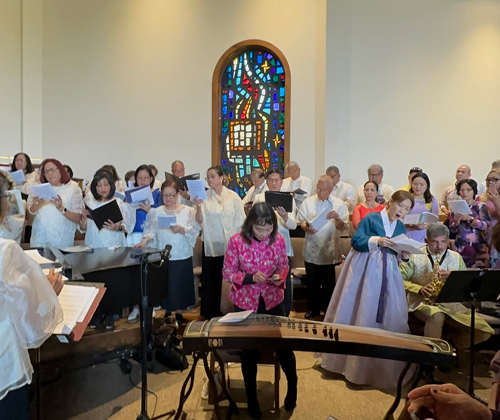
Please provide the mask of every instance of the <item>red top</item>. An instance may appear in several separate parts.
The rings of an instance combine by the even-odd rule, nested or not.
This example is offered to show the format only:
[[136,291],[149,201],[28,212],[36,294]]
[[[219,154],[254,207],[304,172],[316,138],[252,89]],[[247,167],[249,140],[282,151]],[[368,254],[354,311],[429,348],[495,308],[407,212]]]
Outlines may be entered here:
[[[283,302],[284,296],[285,281],[289,268],[284,237],[278,232],[274,243],[269,246],[269,239],[261,242],[252,239],[250,246],[246,243],[241,233],[232,236],[229,241],[224,260],[223,279],[232,284],[229,294],[229,299],[240,308],[257,312],[260,296],[263,296],[267,311]],[[262,271],[270,280],[274,274],[279,274],[281,282],[278,286],[270,282],[253,283],[250,276],[258,271]]]
[[368,214],[374,212],[381,212],[384,208],[385,210],[386,206],[382,204],[379,204],[375,207],[370,209],[361,204],[359,204],[354,208],[353,212],[352,221],[354,229],[357,230],[359,224],[364,217]]

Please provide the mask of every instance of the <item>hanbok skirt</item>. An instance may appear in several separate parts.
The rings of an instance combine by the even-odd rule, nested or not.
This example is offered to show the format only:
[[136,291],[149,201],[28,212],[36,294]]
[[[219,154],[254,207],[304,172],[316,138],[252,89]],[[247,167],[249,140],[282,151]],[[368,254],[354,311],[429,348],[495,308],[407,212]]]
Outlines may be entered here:
[[[379,250],[372,252],[359,252],[352,249],[346,259],[340,274],[325,317],[324,322],[364,327],[377,328],[398,333],[409,333],[408,322],[408,311],[404,287],[396,256],[387,252],[387,286],[385,296],[385,306],[381,323],[376,322],[382,285],[383,253]],[[321,366],[328,371],[342,374],[351,383],[363,385],[368,385],[381,389],[396,388],[399,376],[406,363],[389,360],[356,356],[323,353],[316,356],[321,359]],[[411,378],[413,371],[411,368],[405,378],[405,383]]]

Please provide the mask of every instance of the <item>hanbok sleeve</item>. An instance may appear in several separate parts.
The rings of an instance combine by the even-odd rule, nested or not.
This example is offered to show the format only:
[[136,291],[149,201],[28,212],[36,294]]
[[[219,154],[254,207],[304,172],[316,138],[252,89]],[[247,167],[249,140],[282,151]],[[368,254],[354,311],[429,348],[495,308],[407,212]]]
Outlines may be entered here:
[[120,210],[121,212],[123,217],[123,221],[122,221],[124,228],[127,233],[131,233],[133,230],[135,226],[136,220],[136,211],[131,205],[120,200],[119,203]]
[[69,204],[68,210],[72,212],[80,214],[82,213],[83,205],[83,201],[82,192],[80,188],[78,187],[74,187],[73,190]]
[[370,250],[369,242],[371,237],[372,237],[371,232],[371,225],[370,218],[365,217],[360,223],[356,232],[351,241],[351,244],[354,249],[359,252],[369,252]]
[[231,237],[228,244],[224,258],[224,262],[222,274],[223,274],[223,280],[237,287],[242,287],[247,273],[240,271],[239,256],[239,249],[238,244],[239,240],[238,236],[241,234],[236,234]]
[[63,314],[57,297],[39,265],[29,258],[17,244],[10,242],[4,249],[4,253],[1,264],[0,292],[4,293],[6,306],[17,335],[24,348],[37,348],[50,336],[55,328],[63,319]]
[[[143,239],[145,239],[149,242],[154,242],[155,244],[158,230],[157,214],[156,210],[152,209],[147,214],[144,226],[143,233]],[[134,225],[135,227],[135,222]]]
[[195,247],[196,241],[199,235],[201,228],[199,224],[196,221],[195,215],[196,213],[194,209],[186,206],[186,210],[188,214],[186,219],[187,225],[184,227],[185,231],[184,235],[189,245],[193,248]]

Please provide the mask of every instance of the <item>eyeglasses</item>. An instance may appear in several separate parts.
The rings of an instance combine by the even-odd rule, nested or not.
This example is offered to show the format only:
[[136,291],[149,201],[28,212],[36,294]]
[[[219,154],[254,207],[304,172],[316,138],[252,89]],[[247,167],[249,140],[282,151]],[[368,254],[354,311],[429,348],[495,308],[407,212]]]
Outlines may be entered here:
[[168,198],[172,198],[176,197],[177,194],[162,194],[163,197]]
[[500,181],[500,178],[486,178],[485,181],[487,183],[495,183]]
[[150,181],[151,177],[147,176],[149,177],[139,177],[138,176],[137,181],[141,182],[144,181]]
[[55,171],[59,171],[60,170],[56,167],[53,168],[44,170],[44,175],[49,175],[55,172]]
[[19,158],[14,161],[18,162],[24,162],[28,161],[25,159]]

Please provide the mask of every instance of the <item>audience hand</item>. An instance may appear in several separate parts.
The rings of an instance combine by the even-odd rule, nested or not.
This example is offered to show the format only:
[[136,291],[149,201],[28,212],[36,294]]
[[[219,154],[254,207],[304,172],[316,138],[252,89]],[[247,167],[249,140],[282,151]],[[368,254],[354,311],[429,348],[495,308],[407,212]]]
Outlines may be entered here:
[[57,197],[51,200],[51,201],[55,206],[58,210],[62,212],[64,210],[64,206],[61,198],[58,194]]
[[328,212],[326,216],[326,219],[330,220],[332,219],[336,221],[337,221],[341,218],[340,217],[337,212],[336,213],[333,209],[332,211]]
[[429,223],[420,223],[422,224],[417,224],[416,226],[418,230],[426,230],[429,225]]
[[108,221],[104,222],[102,227],[112,231],[116,231],[120,230],[121,224],[121,222],[115,223],[113,223],[109,218]]
[[301,225],[302,229],[307,233],[314,234],[318,231],[312,227],[312,226],[308,224],[310,223],[304,222]]
[[498,191],[499,190],[488,188],[487,195],[488,200],[492,201],[491,202],[497,206],[500,206],[500,195]]
[[389,248],[394,247],[395,243],[388,238],[382,237],[380,237],[377,242],[379,246],[383,247],[387,247]]
[[62,275],[59,273],[55,273],[55,269],[51,268],[48,275],[46,276],[53,289],[57,296],[58,295],[59,295],[64,285],[64,283],[62,280]]
[[179,225],[173,225],[175,226],[170,226],[170,230],[171,229],[173,233],[179,233],[184,234],[185,232],[185,228]]
[[260,271],[258,271],[254,274],[253,275],[253,281],[256,283],[266,282],[267,280],[267,276]]
[[449,217],[451,213],[449,209],[448,208],[443,206],[442,209],[442,210],[446,217]]
[[431,410],[438,420],[492,420],[492,413],[486,406],[471,397],[453,384],[445,384],[443,385],[426,385],[411,391],[408,395],[410,402],[407,412],[412,413],[417,410],[420,406],[424,406]]
[[288,214],[285,209],[281,206],[277,206],[279,207],[275,207],[274,209],[279,215],[283,220],[286,223],[288,219]]
[[193,204],[194,204],[198,207],[200,207],[202,205],[203,201],[202,199],[197,199],[199,198],[195,197],[192,200]]
[[406,261],[410,259],[411,257],[411,253],[407,251],[403,250],[402,252],[401,250],[401,258]]
[[191,199],[190,198],[190,195],[187,189],[182,189],[184,190],[180,190],[179,193],[181,196],[187,200]]
[[150,205],[149,201],[143,201],[145,202],[141,202],[138,207],[143,210],[147,213],[149,212],[151,208],[151,203]]
[[144,239],[142,240],[138,243],[132,246],[134,248],[142,249],[143,248],[147,246],[147,241]]
[[427,298],[431,297],[433,294],[434,290],[431,284],[429,283],[428,285],[422,286],[419,292],[420,295]]
[[32,211],[34,206],[34,210],[33,213],[37,212],[39,210],[40,206],[45,200],[37,196],[34,196],[32,201],[32,205],[31,207]]
[[452,271],[442,270],[438,270],[438,272],[441,278],[443,279],[447,279],[449,276],[451,272]]

